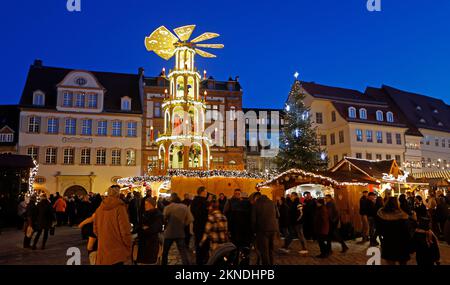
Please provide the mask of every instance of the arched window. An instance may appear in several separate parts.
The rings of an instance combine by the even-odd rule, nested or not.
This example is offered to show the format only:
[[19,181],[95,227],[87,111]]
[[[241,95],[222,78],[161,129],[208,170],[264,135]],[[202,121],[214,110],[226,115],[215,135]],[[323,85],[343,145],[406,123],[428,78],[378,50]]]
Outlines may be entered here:
[[359,115],[360,119],[362,119],[366,120],[367,118],[367,110],[365,108],[361,108],[359,111]]
[[44,93],[40,91],[37,91],[33,93],[33,105],[40,106],[44,106],[45,104],[45,97]]
[[385,120],[383,118],[383,112],[379,110],[376,112],[376,119],[377,121],[381,121]]
[[349,107],[348,110],[348,114],[349,118],[356,118],[356,108],[353,107]]
[[394,117],[392,112],[387,112],[386,117],[388,122],[394,122]]
[[130,111],[131,109],[131,98],[127,97],[122,97],[121,100],[121,110],[124,111]]

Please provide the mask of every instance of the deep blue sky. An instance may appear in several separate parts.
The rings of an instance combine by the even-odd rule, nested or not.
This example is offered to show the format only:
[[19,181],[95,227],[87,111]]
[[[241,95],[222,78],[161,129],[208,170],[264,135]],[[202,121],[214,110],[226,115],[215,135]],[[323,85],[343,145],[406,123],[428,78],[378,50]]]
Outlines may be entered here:
[[166,62],[152,53],[148,53],[143,44],[144,38],[160,25],[166,25],[169,29],[188,24],[198,24],[194,36],[206,31],[218,32],[222,35],[216,42],[225,43],[225,49],[217,51],[218,59],[201,59],[196,62],[200,70],[207,69],[209,74],[220,80],[227,80],[229,76],[239,75],[244,91],[244,107],[281,107],[292,84],[294,71],[298,71],[302,80],[363,90],[367,85],[376,86],[386,84],[443,99],[450,104],[450,0],[382,0],[383,12],[371,13],[366,10],[366,0],[338,0],[246,1],[242,0],[210,1],[96,0],[82,0],[82,13],[71,13],[66,10],[66,0],[42,0],[37,1],[3,1],[0,8],[1,54],[0,82],[2,87],[0,95],[0,104],[13,104],[18,102],[29,66],[36,57],[42,59],[45,65],[72,68],[133,73],[141,66],[145,67],[147,76],[157,75],[162,67],[170,68],[174,62]]

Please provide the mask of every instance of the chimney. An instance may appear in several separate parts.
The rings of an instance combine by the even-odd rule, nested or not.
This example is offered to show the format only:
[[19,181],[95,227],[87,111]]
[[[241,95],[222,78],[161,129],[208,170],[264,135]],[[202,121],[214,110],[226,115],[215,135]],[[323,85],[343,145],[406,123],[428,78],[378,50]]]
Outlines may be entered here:
[[42,67],[43,65],[43,61],[39,59],[35,59],[33,66],[36,67]]
[[144,68],[143,67],[139,67],[138,70],[138,74],[139,76],[143,76],[144,74]]

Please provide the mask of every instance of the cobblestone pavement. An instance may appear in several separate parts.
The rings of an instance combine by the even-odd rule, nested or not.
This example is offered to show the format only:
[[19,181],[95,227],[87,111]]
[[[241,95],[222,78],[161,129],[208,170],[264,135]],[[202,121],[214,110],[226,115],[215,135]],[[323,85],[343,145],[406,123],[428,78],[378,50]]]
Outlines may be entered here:
[[[76,228],[64,227],[56,228],[56,236],[50,236],[45,250],[31,250],[22,248],[23,236],[23,232],[13,229],[6,229],[0,236],[0,265],[64,265],[69,257],[66,254],[68,248],[73,247],[79,248],[81,252],[81,263],[85,265],[89,264],[86,248],[86,242],[81,239],[80,231]],[[298,253],[299,247],[298,241],[294,241],[291,246],[291,250],[288,254],[282,253],[277,250],[275,254],[275,263],[281,265],[365,265],[369,257],[366,254],[368,248],[368,244],[360,244],[355,241],[347,241],[350,249],[345,253],[340,253],[341,248],[339,244],[333,242],[333,253],[329,258],[323,259],[314,258],[319,254],[318,244],[309,240],[307,245],[309,252],[307,256],[302,256]],[[441,262],[445,265],[450,265],[450,246],[443,243],[440,245],[441,253]],[[174,243],[169,256],[169,264],[182,264]],[[276,249],[281,245],[282,240],[276,241]],[[415,264],[415,259],[413,255],[409,264]],[[252,257],[254,263],[256,260],[256,256],[253,252]],[[191,252],[191,260],[195,260],[192,250]]]

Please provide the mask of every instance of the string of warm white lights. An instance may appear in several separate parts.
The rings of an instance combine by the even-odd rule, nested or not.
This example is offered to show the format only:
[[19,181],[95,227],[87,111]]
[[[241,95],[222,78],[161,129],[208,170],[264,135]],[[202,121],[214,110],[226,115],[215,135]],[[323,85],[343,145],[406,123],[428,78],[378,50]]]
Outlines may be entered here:
[[173,177],[181,177],[204,178],[214,177],[233,178],[241,178],[264,179],[269,179],[273,175],[269,173],[250,173],[246,171],[224,170],[186,170],[170,169],[167,175],[163,176],[140,176],[123,178],[118,180],[117,183],[121,185],[142,185],[145,183],[160,182],[169,181]]
[[369,183],[353,182],[339,182],[329,177],[328,177],[299,169],[291,169],[280,174],[264,182],[257,184],[257,187],[263,187],[273,183],[278,180],[287,175],[297,175],[306,176],[328,181],[331,185],[332,184],[339,186],[355,185],[356,186],[367,186],[368,184]]
[[35,167],[34,167],[30,169],[29,184],[28,191],[27,195],[30,196],[35,195],[34,184],[35,179],[37,175],[39,166],[35,159],[33,161]]

